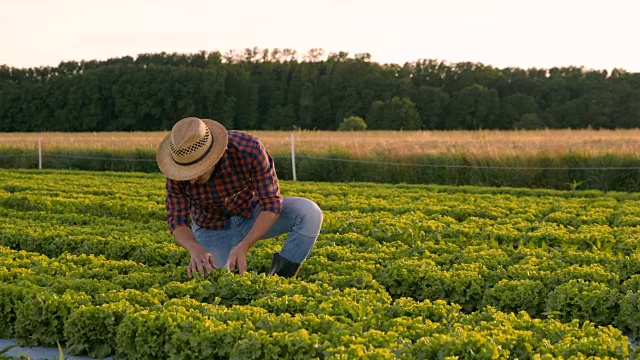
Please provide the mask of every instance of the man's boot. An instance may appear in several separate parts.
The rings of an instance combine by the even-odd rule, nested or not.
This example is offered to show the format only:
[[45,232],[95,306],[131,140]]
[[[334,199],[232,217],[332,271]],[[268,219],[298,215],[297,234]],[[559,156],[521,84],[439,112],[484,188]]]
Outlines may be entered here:
[[276,275],[287,278],[295,277],[297,275],[300,264],[295,263],[288,260],[280,256],[279,253],[274,253],[272,264],[268,275]]

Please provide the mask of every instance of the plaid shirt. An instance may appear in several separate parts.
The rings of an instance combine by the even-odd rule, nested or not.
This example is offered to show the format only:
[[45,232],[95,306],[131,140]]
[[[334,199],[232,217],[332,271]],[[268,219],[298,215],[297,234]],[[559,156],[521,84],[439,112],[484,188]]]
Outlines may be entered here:
[[232,216],[250,217],[253,209],[257,204],[261,205],[262,210],[276,213],[280,213],[282,208],[282,198],[279,191],[279,185],[272,158],[258,139],[247,133],[231,129],[228,133],[228,148],[219,161],[208,182],[204,184],[192,184],[188,181],[177,181],[166,178],[166,199],[165,204],[167,211],[168,223],[171,233],[178,226],[189,225],[189,217],[200,227],[215,230],[226,228],[226,220]]

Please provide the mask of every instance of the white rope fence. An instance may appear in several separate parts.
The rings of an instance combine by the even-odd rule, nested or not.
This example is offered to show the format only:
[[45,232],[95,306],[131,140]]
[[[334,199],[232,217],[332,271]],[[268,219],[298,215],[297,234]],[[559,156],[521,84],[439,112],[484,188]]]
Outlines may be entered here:
[[[296,159],[309,159],[325,161],[368,164],[374,165],[397,166],[427,167],[432,168],[455,168],[478,169],[515,170],[601,170],[605,171],[610,170],[640,170],[640,166],[636,167],[567,167],[539,167],[517,166],[494,166],[472,165],[434,164],[393,162],[362,160],[333,158],[316,156],[296,155],[294,134],[291,134],[291,152],[290,157],[292,168],[292,175],[294,182],[297,178]],[[156,162],[156,159],[139,159],[131,158],[70,155],[46,154],[47,157],[95,160],[114,161],[143,162]],[[43,159],[42,139],[38,138],[38,148],[36,153],[32,152],[20,153],[4,155],[0,155],[0,158],[4,158],[38,156],[38,170],[43,168]],[[273,159],[286,159],[290,156],[274,156]]]
[[484,169],[503,169],[507,170],[511,169],[516,170],[635,170],[640,169],[640,167],[530,167],[508,166],[490,166],[468,165],[457,165],[435,164],[409,163],[385,162],[358,160],[345,159],[321,157],[309,156],[296,156],[299,158],[333,161],[342,162],[361,163],[385,165],[406,166],[424,167],[445,168],[461,168]]

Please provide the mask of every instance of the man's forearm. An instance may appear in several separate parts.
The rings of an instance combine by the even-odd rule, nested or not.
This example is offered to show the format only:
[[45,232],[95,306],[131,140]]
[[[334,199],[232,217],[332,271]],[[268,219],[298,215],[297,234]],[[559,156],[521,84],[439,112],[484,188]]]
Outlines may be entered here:
[[261,211],[249,232],[241,242],[240,245],[246,246],[247,249],[249,249],[271,228],[279,216],[279,214],[267,211]]
[[197,242],[194,234],[191,229],[187,226],[180,226],[175,228],[173,232],[173,236],[176,242],[185,248],[191,253],[194,251],[202,250],[201,245]]
[[191,259],[187,268],[187,273],[188,277],[192,277],[192,274],[198,272],[202,277],[209,273],[218,266],[212,254],[208,253],[197,241],[195,236],[191,229],[187,226],[180,226],[174,229],[173,234],[174,238],[178,244],[186,248],[190,253]]

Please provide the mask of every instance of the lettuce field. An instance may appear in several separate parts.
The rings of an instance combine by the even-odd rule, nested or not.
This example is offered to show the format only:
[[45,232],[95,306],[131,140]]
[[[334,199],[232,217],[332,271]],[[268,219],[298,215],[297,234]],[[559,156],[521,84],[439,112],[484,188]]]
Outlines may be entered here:
[[259,241],[248,255],[249,272],[243,276],[220,269],[205,277],[186,278],[189,253],[174,242],[166,226],[164,207],[164,178],[159,174],[70,171],[0,170],[0,339],[16,339],[21,346],[64,346],[69,354],[134,359],[537,359],[636,358],[635,341],[640,335],[640,193],[353,183],[281,182],[282,195],[307,197],[319,203],[325,216],[322,232],[312,253],[294,280],[264,275],[285,237]]

